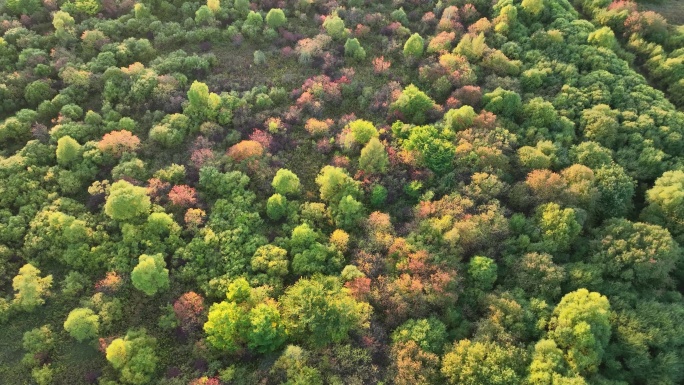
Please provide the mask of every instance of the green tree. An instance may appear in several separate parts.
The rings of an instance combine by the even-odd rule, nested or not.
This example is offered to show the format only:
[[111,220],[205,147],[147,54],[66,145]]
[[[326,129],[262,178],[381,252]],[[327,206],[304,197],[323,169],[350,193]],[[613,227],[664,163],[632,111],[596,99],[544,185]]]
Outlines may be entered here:
[[286,340],[287,335],[282,320],[281,314],[274,300],[266,303],[262,303],[251,309],[248,315],[250,325],[247,334],[248,347],[260,353],[266,353],[274,351],[281,347]]
[[68,135],[58,138],[56,153],[57,160],[60,165],[67,165],[73,161],[78,157],[81,147],[79,143]]
[[41,0],[7,0],[5,4],[8,10],[10,10],[13,14],[17,16],[22,15],[32,15],[34,14],[43,7]]
[[109,195],[105,204],[105,213],[113,219],[121,221],[126,221],[144,216],[149,212],[151,205],[151,201],[147,194],[147,190],[143,187],[137,187],[124,180],[120,180],[112,184],[109,191]]
[[602,167],[595,171],[596,185],[600,195],[597,204],[597,208],[604,218],[611,217],[618,217],[626,215],[632,208],[632,197],[634,196],[636,182],[618,165],[614,164],[607,167]]
[[603,271],[603,276],[606,281],[606,293],[619,295],[624,293],[625,285],[617,285],[612,287],[611,282],[622,282],[640,290],[638,291],[665,289],[673,287],[674,282],[670,275],[681,260],[681,249],[666,229],[656,225],[644,223],[634,223],[624,219],[613,219],[606,222],[604,226],[598,231],[597,239],[591,243],[592,254],[589,260]]
[[418,59],[423,56],[424,48],[424,39],[417,33],[413,33],[415,34],[411,35],[404,45],[403,49],[403,53],[406,58]]
[[509,118],[516,118],[522,110],[522,101],[519,95],[515,92],[504,89],[500,87],[495,90],[484,95],[483,98],[484,108],[489,111],[494,113],[494,114]]
[[611,335],[610,314],[610,304],[607,298],[596,292],[590,292],[585,289],[579,289],[564,296],[554,310],[552,317],[549,322],[549,337],[555,341],[558,346],[563,352],[565,359],[573,373],[583,376],[596,373],[602,360]]
[[298,194],[301,188],[300,181],[297,175],[287,169],[279,169],[274,177],[271,185],[274,189],[276,193],[283,195],[293,195]]
[[270,276],[283,276],[287,275],[289,262],[287,258],[287,251],[279,247],[272,245],[266,245],[258,248],[251,260],[251,266],[254,271],[262,272],[267,274]]
[[285,326],[295,340],[302,341],[312,346],[318,347],[340,342],[347,338],[349,331],[367,328],[371,307],[366,303],[355,300],[346,288],[343,288],[339,280],[334,277],[316,276],[309,279],[301,278],[285,292],[280,301],[283,312]]
[[41,271],[29,263],[20,268],[18,275],[13,278],[12,286],[15,291],[14,302],[19,308],[27,311],[31,311],[44,303],[43,297],[49,295],[49,290],[52,284],[52,274],[42,278],[40,276]]
[[37,80],[28,84],[24,91],[24,97],[28,104],[32,107],[36,107],[43,101],[51,99],[52,96],[54,96],[54,92],[47,81],[43,80]]
[[100,323],[99,316],[90,309],[88,308],[76,308],[70,312],[63,325],[65,330],[74,338],[80,342],[97,337]]
[[134,385],[142,385],[150,383],[156,370],[159,359],[155,353],[156,340],[148,336],[145,330],[136,330],[134,331],[129,331],[124,338],[118,338],[112,341],[106,350],[106,357],[115,369],[119,370],[121,382]]
[[497,279],[497,274],[498,268],[494,260],[490,258],[481,256],[475,256],[470,261],[468,265],[468,274],[476,287],[487,291],[492,289],[494,284]]
[[323,27],[325,28],[327,34],[331,37],[338,40],[343,38],[346,34],[345,26],[344,22],[337,14],[336,12],[331,15],[326,17],[323,23]]
[[353,59],[357,61],[362,61],[366,56],[366,52],[359,42],[357,38],[348,38],[344,46],[345,52],[345,56]]
[[287,23],[287,19],[282,9],[277,8],[273,8],[266,14],[266,22],[269,27],[276,29],[286,24]]
[[353,121],[348,124],[348,127],[351,131],[354,141],[362,145],[367,144],[371,138],[377,138],[379,135],[377,128],[372,124],[374,123],[364,120],[359,119]]
[[616,141],[619,128],[619,123],[618,119],[619,111],[613,110],[607,105],[603,104],[599,104],[583,111],[580,120],[580,127],[583,131],[586,138],[599,143],[603,146],[610,148],[614,147]]
[[320,198],[324,201],[337,203],[344,197],[348,195],[354,197],[358,197],[360,194],[359,183],[349,176],[347,172],[343,169],[338,167],[328,165],[324,167],[316,178],[316,182],[319,186],[320,192]]
[[540,230],[541,236],[541,250],[552,253],[567,251],[572,245],[574,241],[581,231],[582,227],[577,221],[575,210],[571,208],[561,209],[560,205],[553,203],[548,203],[538,207],[536,214],[536,221]]
[[587,39],[588,43],[601,47],[603,47],[611,49],[617,46],[617,41],[615,35],[610,27],[603,27],[589,34]]
[[384,145],[376,138],[371,138],[361,152],[359,162],[359,168],[369,173],[386,173],[389,163],[388,156]]
[[210,307],[207,321],[204,325],[204,330],[207,335],[207,341],[215,348],[230,352],[234,352],[240,348],[249,326],[249,320],[244,309],[234,302],[224,302],[214,304]]
[[398,99],[390,105],[390,109],[399,112],[405,121],[416,124],[424,124],[427,120],[427,114],[431,111],[435,109],[436,104],[431,98],[415,86],[411,84],[404,89]]
[[333,218],[337,226],[343,229],[349,230],[356,229],[364,215],[364,209],[363,204],[356,200],[350,194],[341,199],[334,211]]
[[267,201],[266,210],[268,217],[273,220],[276,221],[287,215],[287,210],[288,204],[287,200],[283,195],[276,193],[271,196]]
[[169,286],[169,272],[166,268],[166,263],[161,253],[153,255],[148,255],[144,254],[139,257],[139,262],[133,270],[131,274],[131,279],[134,287],[144,292],[146,295],[151,296],[162,290],[166,290]]
[[649,205],[645,213],[645,217],[654,216],[657,221],[663,223],[678,239],[680,243],[684,243],[684,171],[678,170],[666,172],[656,180],[653,188],[647,191],[646,198]]
[[447,332],[446,325],[437,318],[432,317],[427,319],[410,319],[403,324],[392,333],[391,337],[394,344],[412,341],[416,342],[420,348],[431,353],[440,354],[444,347],[447,340]]
[[458,342],[443,358],[441,372],[446,378],[448,384],[471,385],[517,385],[522,384],[527,362],[527,354],[525,350],[512,346],[506,346],[491,342],[472,342],[466,339]]
[[451,109],[445,114],[444,119],[445,126],[456,132],[466,129],[471,127],[474,121],[477,116],[477,114],[471,106],[465,105],[457,109]]

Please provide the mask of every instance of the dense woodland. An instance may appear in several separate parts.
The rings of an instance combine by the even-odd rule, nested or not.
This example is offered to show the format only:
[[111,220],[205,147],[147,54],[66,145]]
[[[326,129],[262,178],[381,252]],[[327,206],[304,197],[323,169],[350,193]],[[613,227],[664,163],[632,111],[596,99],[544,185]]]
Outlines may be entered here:
[[634,2],[602,0],[206,0],[2,0],[0,10],[0,384],[198,385],[253,384],[675,385],[684,383],[684,134],[684,28]]

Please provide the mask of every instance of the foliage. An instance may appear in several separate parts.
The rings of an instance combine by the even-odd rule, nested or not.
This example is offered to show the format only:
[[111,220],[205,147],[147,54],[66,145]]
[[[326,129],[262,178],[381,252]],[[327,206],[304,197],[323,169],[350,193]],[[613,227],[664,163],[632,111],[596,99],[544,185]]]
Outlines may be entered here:
[[114,220],[126,221],[138,218],[145,215],[149,212],[151,203],[145,188],[135,186],[123,180],[119,180],[111,185],[105,206],[105,213]]
[[169,286],[169,280],[168,269],[166,269],[166,263],[163,258],[162,254],[148,255],[143,254],[139,258],[139,263],[136,265],[131,274],[131,280],[135,288],[142,291],[149,296],[155,295],[158,291],[167,289]]
[[71,311],[64,323],[64,328],[72,337],[81,342],[87,339],[91,339],[97,337],[100,323],[99,320],[99,316],[94,313],[91,309],[85,308],[78,308]]
[[21,309],[28,311],[32,311],[38,306],[42,305],[45,301],[43,297],[49,294],[49,290],[52,284],[52,275],[50,275],[40,278],[41,271],[29,263],[19,269],[18,275],[13,278],[12,282],[12,286],[15,292],[14,299],[14,304]]

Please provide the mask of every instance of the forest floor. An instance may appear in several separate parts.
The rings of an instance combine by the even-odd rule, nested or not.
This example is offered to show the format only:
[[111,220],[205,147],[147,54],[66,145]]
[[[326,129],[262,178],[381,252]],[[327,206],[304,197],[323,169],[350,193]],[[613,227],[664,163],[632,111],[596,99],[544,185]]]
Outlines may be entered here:
[[669,23],[673,24],[684,25],[684,0],[669,0],[665,1],[661,1],[660,3],[640,3],[640,10],[647,10],[654,11],[660,14],[666,18]]

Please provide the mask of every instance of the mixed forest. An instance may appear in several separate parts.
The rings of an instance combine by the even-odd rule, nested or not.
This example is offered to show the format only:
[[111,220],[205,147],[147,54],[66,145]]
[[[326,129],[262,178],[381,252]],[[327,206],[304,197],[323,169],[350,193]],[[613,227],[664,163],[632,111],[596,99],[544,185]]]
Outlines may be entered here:
[[[684,383],[684,28],[684,1],[670,0],[656,6],[619,0],[2,0],[0,4],[0,383],[50,385],[394,384],[399,385],[675,385]],[[672,22],[652,8],[675,9]]]

